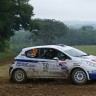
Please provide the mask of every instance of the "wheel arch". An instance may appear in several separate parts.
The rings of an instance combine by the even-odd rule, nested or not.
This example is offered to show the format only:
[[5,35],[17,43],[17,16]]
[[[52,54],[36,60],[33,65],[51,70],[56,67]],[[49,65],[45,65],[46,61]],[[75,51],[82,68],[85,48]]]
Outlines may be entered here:
[[14,71],[18,70],[19,69],[24,71],[26,75],[27,77],[27,75],[24,69],[20,68],[17,68],[13,69],[13,70],[11,74],[11,78],[13,75]]
[[[27,75],[24,69],[20,68],[16,68],[12,71],[11,76],[11,81],[17,83],[26,83],[27,81]],[[17,69],[17,71],[20,70],[24,73],[24,77],[22,81],[17,81],[14,76],[14,73]]]
[[84,71],[86,73],[88,81],[89,79],[89,75],[87,71],[83,68],[79,67],[74,67],[70,72],[70,76],[69,74],[70,78],[72,73],[75,69],[80,69]]

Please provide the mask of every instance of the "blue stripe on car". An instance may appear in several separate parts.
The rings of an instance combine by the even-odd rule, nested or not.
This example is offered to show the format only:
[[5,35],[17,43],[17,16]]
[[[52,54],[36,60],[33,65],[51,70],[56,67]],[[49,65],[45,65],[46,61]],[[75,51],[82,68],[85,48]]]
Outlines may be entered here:
[[41,61],[35,60],[31,60],[19,59],[15,59],[15,61],[26,62],[31,62],[35,63],[42,62],[47,62],[45,61]]

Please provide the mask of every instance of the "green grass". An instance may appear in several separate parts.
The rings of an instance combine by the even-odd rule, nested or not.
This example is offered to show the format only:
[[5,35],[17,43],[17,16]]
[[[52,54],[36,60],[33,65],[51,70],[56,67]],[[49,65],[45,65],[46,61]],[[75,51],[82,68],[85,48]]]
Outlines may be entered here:
[[[9,80],[9,67],[15,54],[16,53],[10,53],[12,52],[8,53],[10,52],[5,53],[7,52],[2,53],[4,52],[0,53],[0,83],[2,81],[3,83],[2,79],[3,78],[5,78],[4,81],[5,79]],[[1,78],[1,77],[2,77],[2,78]]]
[[92,55],[96,55],[96,45],[85,45],[83,46],[74,46],[74,47],[83,51],[87,53],[88,54]]
[[9,77],[9,68],[10,64],[6,64],[8,65],[0,66],[0,77]]
[[13,56],[15,55],[15,53],[9,52],[1,52],[0,55],[0,59],[1,59]]

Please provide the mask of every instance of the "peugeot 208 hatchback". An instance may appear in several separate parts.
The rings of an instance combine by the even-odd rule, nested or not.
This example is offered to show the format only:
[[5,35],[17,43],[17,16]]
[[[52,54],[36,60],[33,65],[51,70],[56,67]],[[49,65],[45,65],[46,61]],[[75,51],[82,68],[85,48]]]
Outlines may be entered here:
[[23,83],[27,81],[28,78],[66,78],[70,77],[73,82],[73,83],[78,84],[85,84],[88,80],[92,80],[96,79],[96,57],[91,55],[87,55],[87,54],[75,48],[69,46],[63,45],[46,45],[42,46],[38,46],[30,47],[22,49],[21,53],[16,57],[15,56],[14,61],[11,65],[9,71],[10,79],[15,82],[19,83]]

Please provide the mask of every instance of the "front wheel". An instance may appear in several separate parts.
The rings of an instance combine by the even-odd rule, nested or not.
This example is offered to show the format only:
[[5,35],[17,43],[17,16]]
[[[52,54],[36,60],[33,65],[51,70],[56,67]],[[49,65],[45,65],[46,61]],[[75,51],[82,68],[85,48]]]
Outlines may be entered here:
[[84,70],[80,69],[76,69],[72,72],[71,76],[72,82],[75,84],[81,85],[87,83],[88,79],[87,80],[87,76]]
[[20,69],[17,69],[13,71],[12,78],[13,82],[20,83],[25,83],[27,80],[27,76],[24,70]]

